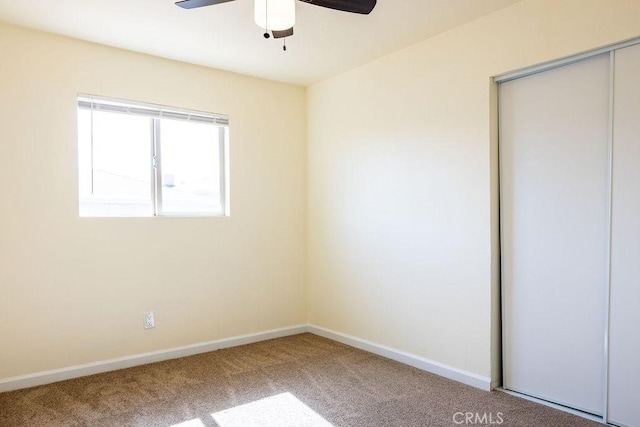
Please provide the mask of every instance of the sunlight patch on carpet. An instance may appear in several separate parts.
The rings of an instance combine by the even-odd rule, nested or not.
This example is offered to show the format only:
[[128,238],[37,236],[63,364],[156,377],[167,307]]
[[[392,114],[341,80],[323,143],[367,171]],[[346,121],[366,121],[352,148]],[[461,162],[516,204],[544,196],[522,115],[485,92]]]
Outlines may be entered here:
[[329,422],[291,394],[287,392],[225,410],[212,414],[213,418],[220,427],[250,427],[254,426],[267,427],[334,427]]

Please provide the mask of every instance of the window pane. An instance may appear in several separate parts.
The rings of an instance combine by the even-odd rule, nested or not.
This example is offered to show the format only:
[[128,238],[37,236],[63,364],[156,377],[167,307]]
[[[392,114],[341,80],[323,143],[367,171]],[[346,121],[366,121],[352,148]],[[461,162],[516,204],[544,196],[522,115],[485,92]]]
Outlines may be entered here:
[[222,210],[220,194],[221,179],[220,160],[220,148],[219,127],[215,125],[164,119],[161,122],[161,133],[162,209],[162,213],[200,213],[221,214]]
[[82,94],[78,99],[78,149],[80,216],[98,216],[211,215],[224,215],[224,168],[228,118],[221,115],[107,98],[100,98]]
[[152,135],[151,127],[152,119],[124,114],[78,109],[79,167],[80,201],[80,216],[153,216],[151,193],[151,166],[150,159]]

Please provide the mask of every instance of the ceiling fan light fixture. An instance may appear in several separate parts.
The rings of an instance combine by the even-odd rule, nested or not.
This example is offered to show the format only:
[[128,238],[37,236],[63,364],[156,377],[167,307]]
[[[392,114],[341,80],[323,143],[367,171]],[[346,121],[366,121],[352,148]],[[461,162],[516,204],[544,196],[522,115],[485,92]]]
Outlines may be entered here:
[[295,0],[254,0],[254,19],[256,24],[260,27],[268,31],[282,31],[294,27],[295,23]]

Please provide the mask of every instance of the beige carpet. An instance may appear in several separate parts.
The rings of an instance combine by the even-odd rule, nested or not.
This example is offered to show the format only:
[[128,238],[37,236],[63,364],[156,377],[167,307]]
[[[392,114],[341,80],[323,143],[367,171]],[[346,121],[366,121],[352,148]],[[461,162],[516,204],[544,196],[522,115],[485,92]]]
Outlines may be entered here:
[[[67,381],[35,388],[0,394],[0,426],[164,426],[196,427],[209,426],[231,427],[242,426],[428,426],[485,425],[521,426],[600,426],[600,424],[499,392],[484,392],[312,334],[303,334],[170,361]],[[473,414],[472,423],[467,422],[465,413]]]

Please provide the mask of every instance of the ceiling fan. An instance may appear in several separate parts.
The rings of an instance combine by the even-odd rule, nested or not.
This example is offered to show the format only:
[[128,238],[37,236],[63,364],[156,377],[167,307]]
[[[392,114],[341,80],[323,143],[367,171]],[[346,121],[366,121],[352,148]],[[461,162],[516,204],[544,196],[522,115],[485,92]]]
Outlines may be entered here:
[[[257,25],[265,30],[264,37],[270,39],[270,31],[275,39],[284,38],[293,35],[293,29],[295,22],[295,0],[254,0],[254,19]],[[374,0],[299,0],[306,3],[340,11],[361,14],[369,14],[373,9],[378,1]],[[185,9],[191,9],[234,1],[236,0],[184,0],[176,2],[176,5]],[[286,50],[286,43],[283,48]]]

